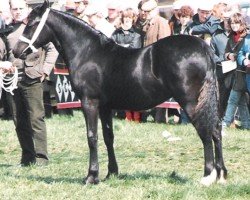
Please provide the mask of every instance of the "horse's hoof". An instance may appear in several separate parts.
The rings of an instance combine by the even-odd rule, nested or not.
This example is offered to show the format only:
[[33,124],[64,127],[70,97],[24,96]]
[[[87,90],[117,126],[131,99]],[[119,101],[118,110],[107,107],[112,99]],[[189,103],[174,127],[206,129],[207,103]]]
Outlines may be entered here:
[[217,182],[220,184],[224,184],[222,185],[226,184],[227,180],[226,182],[226,175],[224,170],[221,170],[220,173],[220,177],[219,177]]
[[89,184],[94,185],[99,183],[99,178],[97,177],[89,176],[85,178],[84,177],[83,183],[87,185]]
[[201,184],[208,187],[209,186],[215,182],[216,182],[217,177],[217,173],[216,169],[213,169],[210,175],[207,176],[202,178],[200,182]]

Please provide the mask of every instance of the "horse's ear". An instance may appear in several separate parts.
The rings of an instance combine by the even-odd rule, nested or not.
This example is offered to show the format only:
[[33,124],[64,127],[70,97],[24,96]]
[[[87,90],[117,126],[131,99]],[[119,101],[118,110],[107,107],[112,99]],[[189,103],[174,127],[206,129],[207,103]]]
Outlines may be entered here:
[[49,0],[44,0],[44,2],[41,8],[42,11],[45,11],[48,7],[49,9]]

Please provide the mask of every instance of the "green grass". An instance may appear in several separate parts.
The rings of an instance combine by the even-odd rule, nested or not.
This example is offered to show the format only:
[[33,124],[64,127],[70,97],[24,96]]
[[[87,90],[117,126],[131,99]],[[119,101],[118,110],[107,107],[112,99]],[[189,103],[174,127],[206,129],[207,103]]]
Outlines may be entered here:
[[[237,200],[250,199],[250,132],[228,129],[227,134],[223,139],[225,163],[229,173],[227,185],[214,184],[208,188],[198,184],[203,174],[203,148],[200,140],[192,126],[157,124],[151,123],[137,124],[119,120],[114,120],[115,142],[115,149],[120,173],[119,177],[112,177],[108,180],[104,181],[107,171],[107,156],[99,122],[99,143],[100,185],[82,185],[82,181],[88,170],[88,149],[85,128],[85,123],[81,112],[75,110],[74,117],[58,116],[46,120],[47,126],[50,157],[50,164],[45,167],[34,166],[26,168],[16,167],[20,160],[20,149],[12,121],[0,121],[0,200],[17,199],[47,200],[70,199],[75,200],[84,199],[88,200],[103,199],[107,200],[114,199],[134,200],[141,199],[169,199],[173,200],[182,199],[192,200],[209,199]],[[163,130],[167,130],[174,135],[181,137],[182,141],[168,142],[162,135]]]

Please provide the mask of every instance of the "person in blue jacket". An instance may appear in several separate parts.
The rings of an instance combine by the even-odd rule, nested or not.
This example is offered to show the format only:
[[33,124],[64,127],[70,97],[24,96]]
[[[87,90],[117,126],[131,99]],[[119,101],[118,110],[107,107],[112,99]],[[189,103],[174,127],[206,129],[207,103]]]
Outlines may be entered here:
[[250,34],[248,34],[245,38],[242,46],[238,53],[237,60],[238,64],[244,69],[246,70],[246,76],[247,88],[249,95],[250,93]]
[[189,24],[188,25],[185,31],[190,35],[194,35],[199,37],[205,41],[209,44],[210,44],[210,40],[212,36],[216,31],[218,28],[220,24],[220,19],[215,16],[212,15],[213,4],[210,2],[201,2],[203,3],[199,5],[197,13],[192,17],[193,22]]

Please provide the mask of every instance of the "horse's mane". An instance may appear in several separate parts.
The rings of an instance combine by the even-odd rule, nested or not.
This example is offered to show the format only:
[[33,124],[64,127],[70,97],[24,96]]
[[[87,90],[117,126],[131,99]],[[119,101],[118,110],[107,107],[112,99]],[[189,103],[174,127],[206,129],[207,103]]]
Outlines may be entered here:
[[101,31],[97,30],[91,26],[86,22],[84,20],[80,19],[73,15],[69,13],[65,12],[59,10],[51,9],[52,11],[65,17],[72,21],[70,22],[72,23],[76,23],[79,27],[83,27],[83,29],[89,32],[90,32],[97,37],[100,38],[101,44],[105,45],[110,44],[116,44],[112,39],[108,37],[104,34]]

